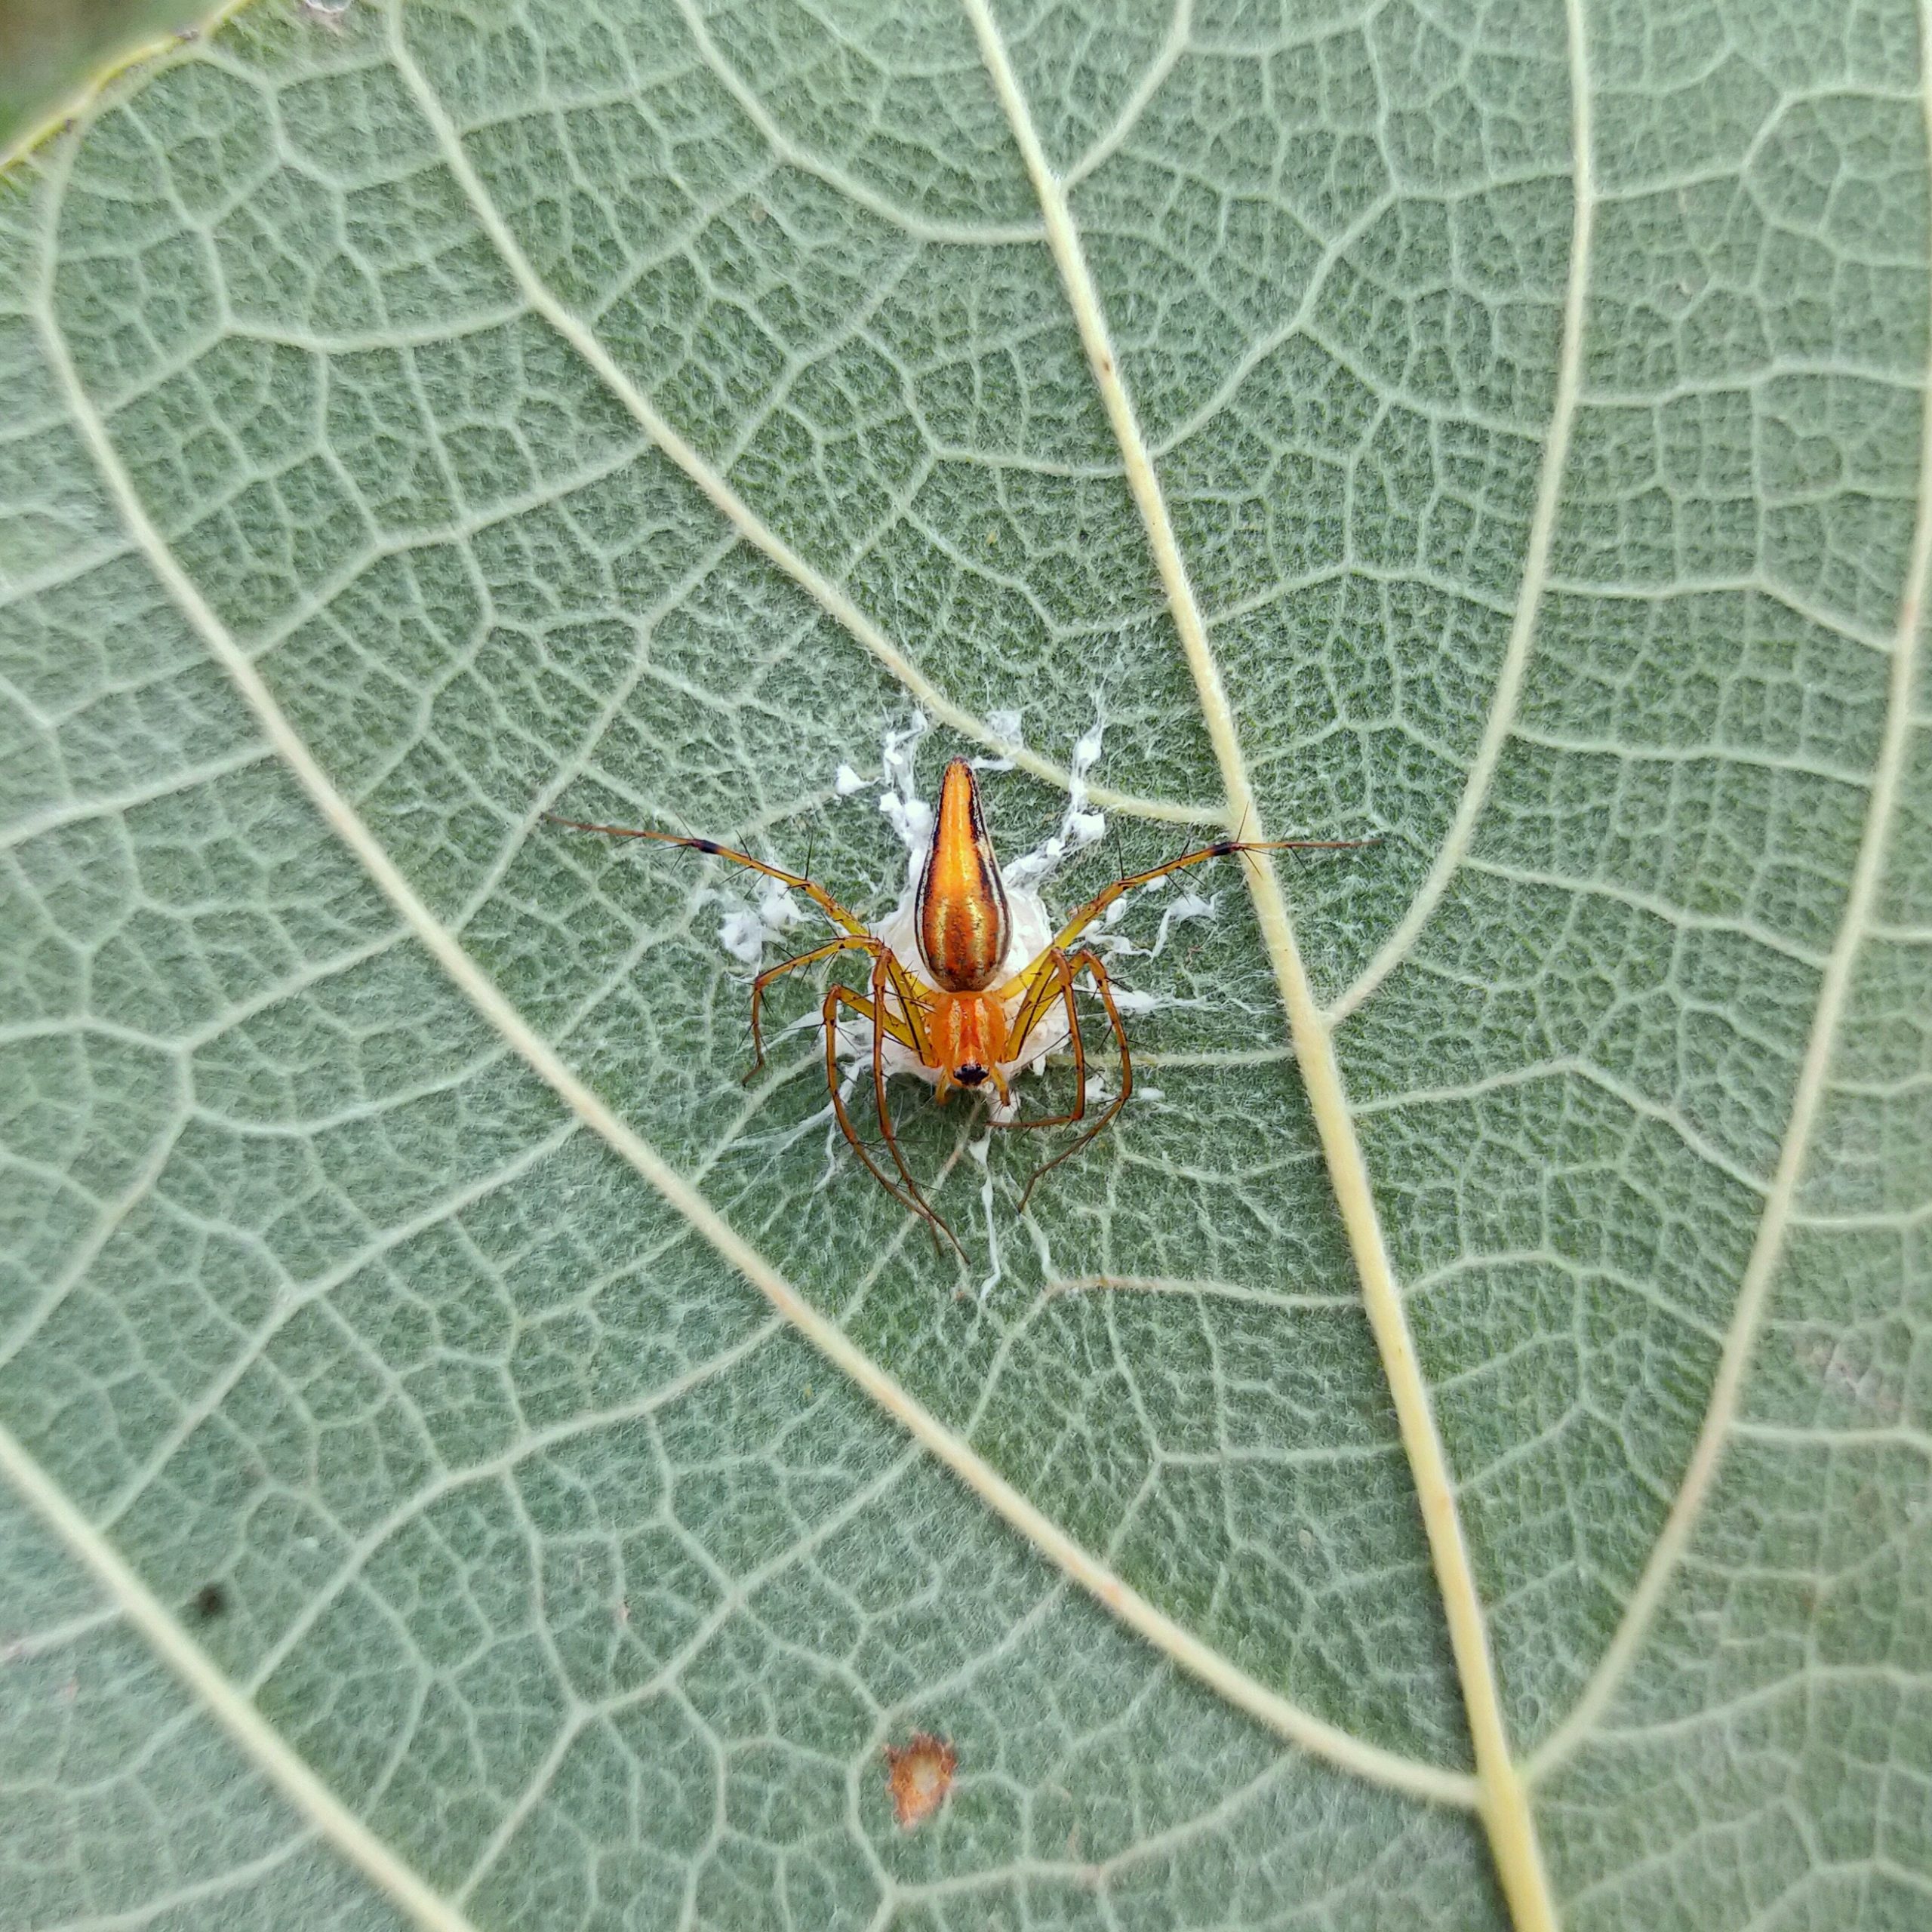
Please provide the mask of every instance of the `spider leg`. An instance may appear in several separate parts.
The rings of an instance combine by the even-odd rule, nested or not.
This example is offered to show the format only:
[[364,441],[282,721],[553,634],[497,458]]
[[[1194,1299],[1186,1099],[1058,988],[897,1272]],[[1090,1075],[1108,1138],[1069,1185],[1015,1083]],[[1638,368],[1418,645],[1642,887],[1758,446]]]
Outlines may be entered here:
[[[847,934],[786,960],[759,974],[752,982],[750,1020],[755,1058],[744,1078],[752,1078],[765,1063],[761,1028],[761,1004],[765,989],[771,983],[800,968],[844,952],[857,950],[874,953],[883,949],[882,941]],[[913,1044],[909,1035],[898,1023],[888,1020],[888,1025],[909,1047]]]
[[791,872],[710,840],[651,829],[638,829],[574,820],[546,811],[542,816],[547,821],[565,827],[623,838],[645,839],[689,848],[747,868],[804,892],[835,925],[850,935],[867,936],[864,923],[808,877]]
[[1091,948],[1083,948],[1066,956],[1068,968],[1087,970],[1104,1005],[1121,1055],[1121,1090],[1096,1120],[1068,1147],[1041,1166],[1029,1178],[1020,1199],[1020,1211],[1023,1212],[1034,1188],[1048,1172],[1081,1150],[1111,1123],[1124,1105],[1133,1090],[1132,1067],[1128,1041],[1105,964]]
[[1025,987],[1026,998],[1016,1015],[1009,1034],[1008,1060],[1020,1059],[1024,1044],[1058,992],[1060,975],[1057,962],[1063,950],[1057,940],[1033,959],[1004,991],[1009,995],[1012,987]]
[[[826,1039],[826,1068],[832,1106],[838,1125],[863,1165],[887,1192],[912,1213],[925,1220],[933,1228],[943,1232],[957,1249],[959,1244],[949,1228],[915,1192],[908,1192],[888,1177],[874,1160],[859,1134],[844,1100],[836,1054],[838,1014],[841,1007],[848,1007],[873,1024],[876,1056],[879,1025],[875,1004],[842,983],[829,988],[821,1010]],[[897,1163],[909,1186],[912,1183],[901,1160]],[[897,1149],[888,1129],[888,1137],[897,1159]]]
[[[882,948],[874,963],[871,992],[875,1015],[872,1059],[876,1114],[888,1149],[908,1193],[934,1229],[943,1232],[964,1259],[964,1251],[951,1229],[928,1204],[904,1158],[892,1127],[883,1061],[883,1048],[887,1032],[886,989],[897,963],[890,951]],[[902,1008],[906,1005],[902,992]]]
[[1031,1129],[1076,1124],[1084,1117],[1086,1108],[1086,1063],[1074,998],[1074,973],[1065,952],[1056,947],[1047,956],[1052,970],[1041,977],[1041,985],[1051,984],[1054,992],[1044,1001],[1029,997],[1029,1009],[1038,1008],[1030,1020],[1024,1010],[1021,1017],[1026,1031],[1017,1031],[1011,1049],[1014,1059],[1021,1058],[1027,1034],[1056,998],[1064,1006],[1074,1061],[1075,1094],[1072,1109],[1058,1115],[992,1122],[994,1126]]
[[[1051,942],[1051,946],[1066,949],[1111,906],[1126,894],[1162,877],[1207,861],[1245,852],[1281,850],[1349,850],[1380,842],[1378,838],[1352,840],[1282,840],[1246,841],[1238,838],[1223,839],[1112,882],[1070,915]],[[1009,994],[1019,984],[1027,982],[1040,959],[1045,958],[1045,951],[997,992]]]
[[896,955],[886,948],[884,954],[890,982],[901,1007],[903,1023],[911,1037],[907,1043],[916,1051],[922,1063],[929,1067],[937,1064],[924,1023],[928,1004],[919,995],[918,985]]

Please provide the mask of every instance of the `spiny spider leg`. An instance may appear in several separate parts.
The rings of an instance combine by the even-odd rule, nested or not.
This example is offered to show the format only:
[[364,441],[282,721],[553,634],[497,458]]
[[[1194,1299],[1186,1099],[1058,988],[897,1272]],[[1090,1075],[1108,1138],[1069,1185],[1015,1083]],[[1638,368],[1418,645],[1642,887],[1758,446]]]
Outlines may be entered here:
[[[1378,838],[1350,840],[1274,840],[1251,841],[1235,838],[1222,840],[1113,881],[1071,915],[1054,937],[1051,945],[1065,949],[1115,902],[1128,893],[1161,878],[1206,861],[1246,852],[1281,850],[1351,850],[1380,842]],[[1029,981],[1039,961],[1036,959],[1016,976],[1017,981]],[[1000,991],[1010,993],[1016,983],[1010,980]]]
[[649,829],[640,829],[573,820],[547,811],[542,816],[549,822],[569,828],[623,838],[645,839],[682,847],[723,859],[775,879],[788,886],[804,892],[834,924],[850,935],[869,937],[866,924],[809,878],[795,874],[711,840]]
[[1023,1213],[1034,1189],[1047,1174],[1079,1152],[1108,1126],[1122,1109],[1134,1088],[1130,1048],[1105,964],[1091,948],[1082,948],[1065,957],[1069,971],[1087,970],[1104,1006],[1119,1050],[1121,1061],[1121,1089],[1095,1121],[1069,1146],[1045,1163],[1030,1177],[1020,1198],[1019,1211]]
[[1075,974],[1064,950],[1055,946],[1045,956],[1051,971],[1039,976],[1036,987],[1019,1017],[1009,1050],[1015,1062],[1023,1059],[1026,1040],[1048,1010],[1058,1001],[1066,1012],[1074,1065],[1075,1095],[1071,1110],[1058,1115],[994,1121],[990,1124],[998,1128],[1032,1129],[1076,1124],[1084,1117],[1086,1106],[1086,1063],[1075,999]]
[[[759,974],[752,983],[750,1020],[754,1048],[754,1062],[744,1078],[752,1079],[763,1066],[765,1057],[762,1042],[761,1007],[765,989],[771,983],[799,968],[847,951],[863,951],[872,955],[886,950],[882,942],[873,938],[846,934],[783,961]],[[899,1023],[888,1021],[888,1026],[901,1043],[911,1048],[914,1044],[912,1037]]]
[[875,1110],[887,1145],[909,1193],[931,1223],[944,1233],[964,1260],[965,1253],[951,1229],[928,1203],[903,1156],[891,1124],[882,1051],[887,1033],[886,991],[894,961],[889,950],[883,950],[874,962],[871,988],[872,1000],[875,1015],[872,1057]]
[[[875,1053],[878,1039],[878,1016],[873,1005],[851,988],[838,983],[828,989],[821,1011],[825,1033],[826,1075],[836,1122],[861,1162],[884,1190],[909,1211],[943,1232],[963,1257],[964,1252],[950,1228],[921,1198],[897,1186],[879,1168],[860,1135],[844,1100],[836,1054],[838,1014],[841,1007],[851,1008],[872,1026]],[[888,1124],[888,1138],[903,1174],[905,1170]]]
[[[725,860],[802,891],[841,932],[839,938],[788,959],[758,975],[752,983],[751,1019],[755,1058],[749,1078],[763,1065],[762,998],[771,982],[801,967],[847,951],[864,951],[873,958],[870,1002],[845,986],[835,986],[827,992],[820,1011],[825,1032],[828,1081],[838,1125],[864,1164],[887,1191],[944,1235],[964,1256],[954,1232],[926,1202],[908,1168],[893,1130],[884,1085],[882,1045],[888,1035],[930,1064],[930,1050],[915,983],[886,946],[858,918],[812,880],[707,838],[660,831],[576,820],[546,811],[546,820],[570,829],[675,845]],[[887,1180],[859,1137],[841,1095],[837,1068],[837,1012],[844,1006],[863,1016],[872,1025],[874,1089],[881,1128],[904,1189]],[[900,1002],[901,1016],[891,1014],[884,994],[888,984]]]

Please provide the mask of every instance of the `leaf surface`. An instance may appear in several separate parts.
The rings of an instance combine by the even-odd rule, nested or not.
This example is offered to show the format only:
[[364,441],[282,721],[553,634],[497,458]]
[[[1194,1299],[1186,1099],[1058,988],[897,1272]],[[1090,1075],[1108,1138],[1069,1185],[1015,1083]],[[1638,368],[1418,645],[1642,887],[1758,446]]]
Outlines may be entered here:
[[[1919,623],[1928,569],[1927,133],[1917,17],[1903,5],[1223,9],[646,5],[472,10],[422,0],[325,23],[263,5],[112,90],[0,183],[5,521],[0,524],[0,1227],[3,1871],[24,1924],[234,1924],[1903,1927],[1926,1912],[1932,1707],[1927,1511],[1932,787]],[[1110,845],[1052,881],[1056,907],[1221,829],[1381,839],[1366,851],[1192,873],[1214,914],[1167,924],[1150,897],[1118,924],[1141,1089],[1123,1119],[1014,1214],[1037,1152],[906,1095],[905,1146],[972,1254],[955,1268],[828,1137],[814,1040],[794,1032],[745,1084],[744,972],[719,942],[745,878],[694,855],[561,832],[543,811],[746,843],[875,917],[898,894],[906,855],[875,804],[883,737],[921,711],[921,773],[1025,734],[1017,769],[985,781],[1003,854],[1059,823],[1078,739],[1103,718]],[[953,1744],[955,1787],[916,1831],[893,1822],[881,1749],[923,1730]]]

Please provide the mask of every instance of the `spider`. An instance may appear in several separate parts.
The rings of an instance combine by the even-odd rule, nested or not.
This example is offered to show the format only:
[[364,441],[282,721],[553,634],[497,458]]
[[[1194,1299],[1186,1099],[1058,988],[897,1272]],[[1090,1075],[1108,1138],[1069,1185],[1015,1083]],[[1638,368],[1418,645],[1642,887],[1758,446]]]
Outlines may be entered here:
[[[1082,1124],[1087,1115],[1086,1058],[1075,1000],[1075,981],[1084,972],[1105,1010],[1121,1060],[1119,1089],[1076,1140],[1032,1172],[1020,1198],[1020,1213],[1046,1174],[1084,1149],[1118,1116],[1134,1090],[1131,1049],[1107,968],[1097,951],[1075,942],[1126,893],[1184,869],[1242,853],[1266,850],[1351,849],[1374,840],[1220,840],[1109,883],[1054,930],[1033,894],[1008,891],[993,849],[973,766],[957,757],[946,767],[932,836],[909,906],[873,929],[813,881],[706,838],[543,816],[568,829],[678,845],[743,866],[805,894],[838,930],[838,936],[760,972],[751,983],[752,1078],[764,1064],[761,1008],[769,986],[795,970],[849,952],[864,953],[871,963],[867,992],[834,983],[820,1006],[826,1076],[836,1123],[862,1163],[887,1192],[964,1254],[952,1229],[930,1204],[908,1166],[893,1127],[885,1085],[889,1072],[910,1071],[929,1081],[943,1105],[955,1087],[995,1096],[990,1124],[1029,1130]],[[897,1180],[882,1170],[857,1131],[845,1100],[837,1057],[838,1020],[848,1011],[870,1026],[872,1081],[878,1119]],[[1019,1118],[1011,1081],[1063,1044],[1071,1051],[1075,1084],[1071,1106],[1059,1114]]]

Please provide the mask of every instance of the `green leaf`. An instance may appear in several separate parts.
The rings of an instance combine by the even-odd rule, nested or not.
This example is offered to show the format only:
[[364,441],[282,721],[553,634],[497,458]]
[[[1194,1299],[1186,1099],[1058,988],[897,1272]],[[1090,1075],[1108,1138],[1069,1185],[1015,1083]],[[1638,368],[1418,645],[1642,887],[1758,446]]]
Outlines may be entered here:
[[[1926,107],[1918,18],[1903,2],[1416,8],[920,5],[361,5],[333,23],[277,0],[115,85],[0,181],[0,1783],[8,1922],[187,1927],[1160,1926],[1905,1928],[1931,1895],[1932,737],[1919,624],[1931,566]],[[1188,874],[1215,910],[1178,924],[1139,898],[1117,927],[1140,1088],[1119,1123],[1016,1208],[1041,1152],[895,1082],[906,1154],[968,1250],[956,1263],[832,1139],[809,1026],[746,1084],[745,974],[718,930],[747,876],[695,854],[564,831],[540,814],[696,830],[814,874],[871,918],[897,897],[906,857],[866,785],[918,709],[919,771],[1026,738],[986,796],[1008,857],[1060,823],[1078,739],[1105,718],[1094,793],[1114,837],[1051,882],[1055,909],[1225,829],[1380,843]],[[957,1780],[935,1817],[896,1824],[881,1752],[923,1730],[951,1740]]]

